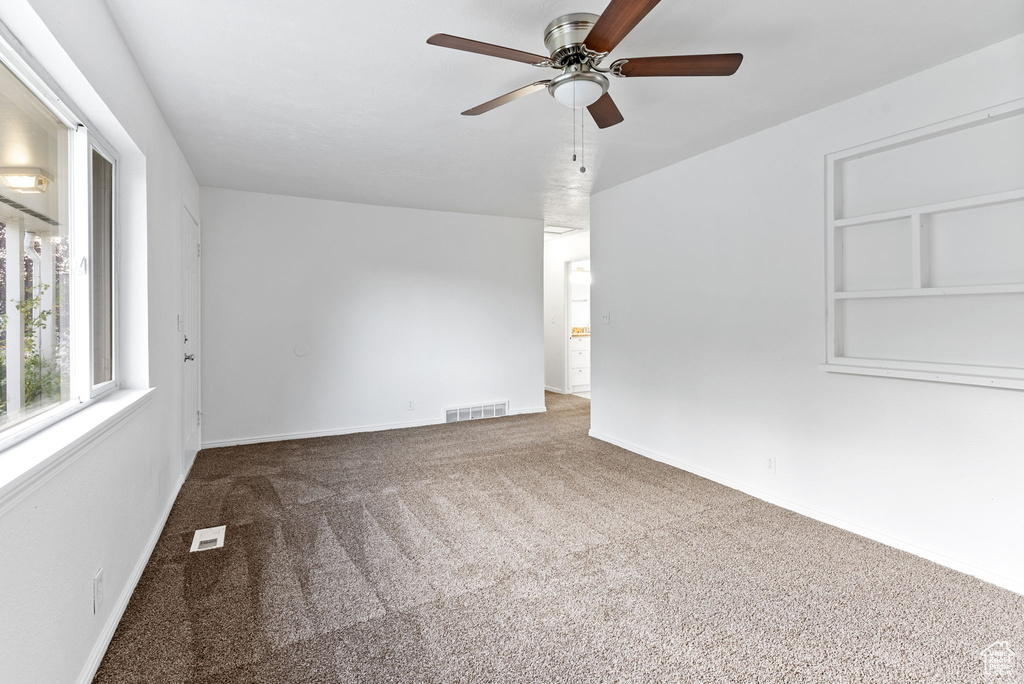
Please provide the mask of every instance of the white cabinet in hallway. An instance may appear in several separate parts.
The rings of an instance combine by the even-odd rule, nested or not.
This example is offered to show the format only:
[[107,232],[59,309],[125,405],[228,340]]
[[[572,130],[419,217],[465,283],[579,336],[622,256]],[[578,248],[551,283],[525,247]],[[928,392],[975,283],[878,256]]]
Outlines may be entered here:
[[578,393],[589,392],[591,383],[591,326],[590,293],[591,280],[589,259],[568,263],[568,288],[567,293],[569,316],[569,336],[567,372],[568,393]]
[[579,335],[575,334],[570,338],[569,347],[570,364],[569,377],[570,392],[589,391],[591,382],[590,373],[591,373],[590,348],[591,342],[589,334]]

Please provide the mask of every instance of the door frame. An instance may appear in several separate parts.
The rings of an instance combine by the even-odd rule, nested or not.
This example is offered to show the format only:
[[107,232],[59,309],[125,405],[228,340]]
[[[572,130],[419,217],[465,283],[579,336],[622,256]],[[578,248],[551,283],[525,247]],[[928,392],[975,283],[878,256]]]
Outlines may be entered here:
[[[182,361],[181,383],[182,391],[181,399],[182,413],[180,426],[183,430],[180,454],[183,480],[187,476],[198,452],[202,447],[202,410],[201,375],[202,362],[201,345],[201,322],[202,318],[201,307],[201,221],[184,196],[181,203],[183,213],[181,217],[183,223],[186,215],[195,223],[197,252],[196,259],[196,324],[194,334],[196,358],[195,364],[196,388],[195,406],[200,418],[195,426],[197,451],[189,454],[184,433],[185,421],[192,418],[185,416],[185,365]],[[182,338],[185,313],[184,299],[188,291],[184,284],[187,271],[182,263],[181,273],[182,283],[182,304],[180,317],[181,323],[177,331],[179,345],[183,345]],[[182,347],[177,347],[178,353],[182,353]],[[182,240],[186,239],[186,235],[181,235]]]

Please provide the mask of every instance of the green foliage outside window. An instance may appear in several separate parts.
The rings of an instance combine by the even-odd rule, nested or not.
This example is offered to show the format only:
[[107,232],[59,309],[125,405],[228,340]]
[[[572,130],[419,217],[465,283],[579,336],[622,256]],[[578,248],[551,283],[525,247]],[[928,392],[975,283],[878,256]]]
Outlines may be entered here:
[[[56,344],[51,358],[44,356],[39,340],[42,331],[48,327],[53,310],[42,308],[42,297],[51,285],[44,283],[32,288],[32,296],[21,301],[11,300],[25,321],[23,341],[23,353],[24,407],[29,409],[54,402],[60,401],[67,362],[67,349],[65,344]],[[3,334],[4,341],[0,348],[0,415],[7,415],[7,359],[6,334]],[[7,333],[8,316],[0,313],[0,333]]]

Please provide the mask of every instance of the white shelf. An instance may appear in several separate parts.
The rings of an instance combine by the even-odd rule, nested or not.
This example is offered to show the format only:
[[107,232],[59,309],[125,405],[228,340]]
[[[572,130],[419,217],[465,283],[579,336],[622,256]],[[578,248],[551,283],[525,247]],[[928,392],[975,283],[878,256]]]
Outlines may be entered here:
[[873,290],[841,292],[835,292],[834,299],[868,299],[902,297],[941,296],[996,294],[1009,294],[1024,293],[1024,283],[1015,283],[1002,285],[985,285],[938,287],[930,287],[907,289]]
[[885,366],[886,361],[878,360],[879,366],[857,366],[840,363],[819,364],[819,368],[827,372],[900,378],[936,382],[973,385],[1011,389],[1024,389],[1024,380],[1016,378],[976,375],[957,373],[921,371],[897,369]]
[[925,215],[1000,204],[1024,200],[1024,189],[1009,191],[914,207],[872,214],[839,219],[835,219],[833,223],[835,227],[857,226],[908,218],[914,215]]

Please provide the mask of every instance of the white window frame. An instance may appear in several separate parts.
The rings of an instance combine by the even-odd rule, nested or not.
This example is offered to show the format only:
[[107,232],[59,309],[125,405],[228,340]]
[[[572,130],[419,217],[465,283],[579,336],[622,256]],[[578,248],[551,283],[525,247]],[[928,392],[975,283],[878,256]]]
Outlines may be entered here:
[[[846,162],[1021,114],[1024,110],[1023,98],[826,156],[826,362],[818,368],[831,372],[881,376],[1024,390],[1024,369],[987,365],[952,364],[921,361],[848,357],[844,355],[842,322],[836,317],[843,300],[927,296],[982,296],[988,294],[1024,294],[1024,283],[946,287],[930,287],[924,281],[922,219],[931,215],[961,209],[1024,201],[1024,188],[980,196],[853,217],[841,216],[843,203],[841,179],[842,165]],[[842,242],[835,239],[838,231],[850,226],[864,225],[903,219],[909,222],[912,246],[912,288],[894,290],[844,291]]]
[[[12,46],[5,28],[0,34],[0,61],[69,129],[67,170],[62,178],[70,188],[67,212],[70,244],[69,315],[71,348],[70,399],[0,431],[0,459],[3,451],[77,412],[118,387],[117,326],[118,217],[117,197],[119,157],[112,146],[90,128],[84,116],[77,112],[45,73],[33,66]],[[92,333],[91,280],[89,273],[91,234],[91,155],[94,148],[114,164],[112,219],[112,281],[113,349],[112,380],[96,387],[92,385]]]
[[88,347],[89,351],[88,369],[89,379],[89,397],[95,399],[117,389],[120,385],[118,374],[118,265],[119,261],[118,246],[118,202],[119,160],[118,155],[110,151],[110,146],[105,143],[95,133],[89,133],[89,148],[88,152],[89,166],[89,219],[88,234],[89,255],[92,255],[92,241],[94,233],[91,226],[92,210],[92,186],[93,182],[92,167],[93,152],[97,152],[112,165],[111,194],[111,242],[110,246],[111,272],[111,380],[96,384],[93,376],[95,349],[93,345],[92,314],[94,303],[90,264],[88,279],[89,306],[88,311],[90,316],[89,325],[90,338]]

